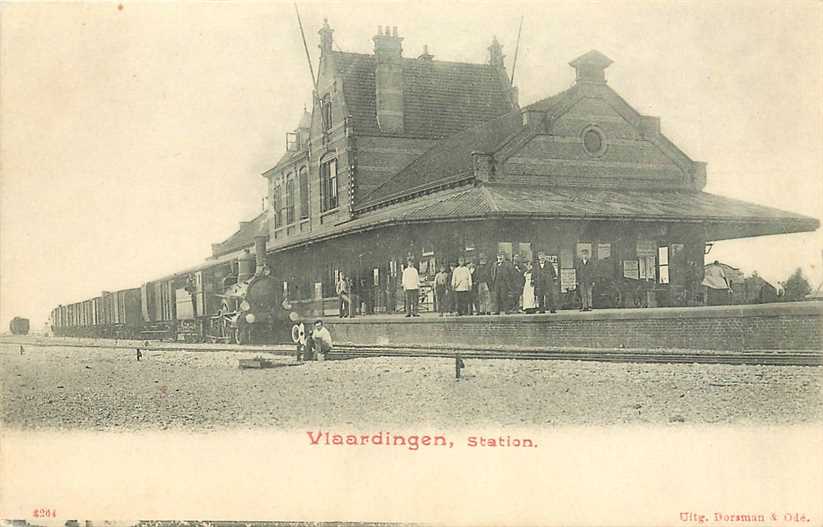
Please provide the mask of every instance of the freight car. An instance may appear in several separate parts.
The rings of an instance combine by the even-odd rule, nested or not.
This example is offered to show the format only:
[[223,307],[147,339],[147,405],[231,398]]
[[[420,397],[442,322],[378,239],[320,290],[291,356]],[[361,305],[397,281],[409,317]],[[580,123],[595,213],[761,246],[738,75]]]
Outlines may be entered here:
[[59,336],[179,340],[191,342],[231,342],[242,344],[283,339],[288,327],[287,323],[288,313],[281,306],[288,305],[265,258],[265,237],[257,237],[254,256],[247,250],[240,255],[210,260],[196,267],[144,283],[141,287],[113,292],[103,292],[99,297],[56,308],[51,315],[52,334]]
[[71,304],[59,306],[52,311],[50,317],[51,334],[58,336],[91,337],[114,338],[122,339],[139,338],[142,326],[142,320],[140,316],[140,288],[134,288],[112,292],[104,291],[98,297]]
[[28,335],[30,328],[30,323],[29,319],[24,318],[20,317],[14,317],[10,322],[9,326],[10,332],[14,335]]

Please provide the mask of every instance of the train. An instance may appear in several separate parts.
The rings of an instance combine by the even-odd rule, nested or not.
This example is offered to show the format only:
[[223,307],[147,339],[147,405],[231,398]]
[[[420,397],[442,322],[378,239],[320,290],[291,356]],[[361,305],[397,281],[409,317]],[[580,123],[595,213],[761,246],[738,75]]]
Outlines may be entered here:
[[290,340],[288,332],[291,306],[266,260],[266,239],[262,236],[255,239],[255,255],[247,249],[238,256],[225,256],[177,273],[144,283],[139,287],[110,292],[104,290],[100,296],[67,305],[60,305],[51,311],[49,322],[53,336],[61,336],[151,340],[170,340],[190,342],[216,342],[249,344]]
[[9,329],[12,335],[28,335],[30,328],[30,323],[29,319],[24,318],[20,317],[14,317],[9,324]]

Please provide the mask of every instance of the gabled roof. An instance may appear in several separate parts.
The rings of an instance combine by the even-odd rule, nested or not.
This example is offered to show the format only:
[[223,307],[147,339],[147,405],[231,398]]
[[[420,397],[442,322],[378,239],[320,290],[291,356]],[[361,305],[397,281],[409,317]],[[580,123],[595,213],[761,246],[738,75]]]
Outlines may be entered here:
[[398,173],[391,177],[365,197],[362,205],[358,205],[358,209],[367,208],[386,201],[436,187],[454,180],[461,180],[473,171],[472,162],[472,152],[491,153],[504,142],[524,129],[519,111],[512,111],[502,116],[454,135],[439,142]]
[[522,110],[546,112],[550,114],[562,107],[565,103],[570,102],[577,96],[578,89],[577,85],[574,85],[569,88],[552,96],[539,100],[527,106]]
[[260,235],[268,235],[268,217],[266,212],[262,212],[256,217],[249,221],[241,222],[238,230],[228,238],[220,242],[212,244],[212,252],[214,258],[229,253],[254,245],[254,237]]
[[[519,110],[515,110],[440,141],[398,173],[388,179],[363,198],[362,203],[357,205],[357,209],[365,209],[393,199],[423,191],[465,178],[473,170],[471,152],[493,153],[503,145],[520,133],[527,133]],[[529,105],[523,110],[534,110],[550,113],[575,97],[577,90],[574,86],[562,92]]]
[[[514,107],[508,91],[508,85],[500,72],[490,65],[449,62],[410,58],[402,58],[403,74],[404,136],[435,138],[446,137],[511,111]],[[375,80],[376,59],[374,55],[334,51],[334,60],[342,86],[347,107],[354,120],[354,132],[360,135],[384,135],[377,123]]]

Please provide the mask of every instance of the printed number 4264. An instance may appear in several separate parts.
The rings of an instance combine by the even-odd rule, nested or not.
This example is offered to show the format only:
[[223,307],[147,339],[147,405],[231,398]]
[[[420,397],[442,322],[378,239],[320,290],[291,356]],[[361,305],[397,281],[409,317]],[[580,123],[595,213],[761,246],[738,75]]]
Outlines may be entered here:
[[42,508],[38,509],[33,509],[33,517],[38,518],[56,518],[56,509],[51,509]]

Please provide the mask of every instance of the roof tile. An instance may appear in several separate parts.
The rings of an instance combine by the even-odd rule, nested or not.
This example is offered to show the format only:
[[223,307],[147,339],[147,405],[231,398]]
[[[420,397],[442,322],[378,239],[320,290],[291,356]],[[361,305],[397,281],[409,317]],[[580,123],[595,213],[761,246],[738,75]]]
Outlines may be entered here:
[[[411,58],[403,58],[404,135],[417,137],[440,138],[448,136],[512,110],[513,106],[505,81],[497,70],[490,65],[435,61],[427,61]],[[362,135],[382,135],[377,121],[375,92],[375,76],[376,60],[374,55],[353,53],[339,51],[335,53],[336,68],[343,81],[343,89],[348,109],[354,120],[355,132]]]

